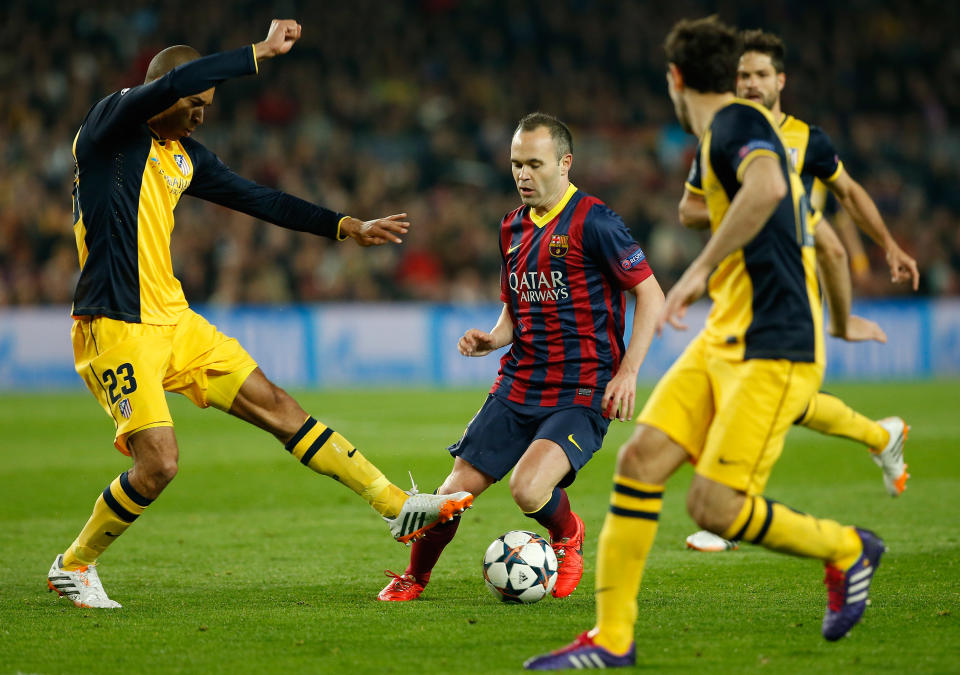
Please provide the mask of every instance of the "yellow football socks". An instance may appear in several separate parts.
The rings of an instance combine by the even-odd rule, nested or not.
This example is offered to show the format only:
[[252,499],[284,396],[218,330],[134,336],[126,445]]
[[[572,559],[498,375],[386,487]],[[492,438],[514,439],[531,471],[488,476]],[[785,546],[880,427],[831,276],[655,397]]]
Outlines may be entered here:
[[889,433],[875,421],[870,419],[855,411],[838,398],[819,391],[811,400],[806,411],[799,421],[801,425],[826,434],[844,437],[857,441],[879,452],[884,448],[889,440]]
[[826,519],[819,519],[760,496],[748,496],[740,513],[726,532],[720,535],[728,539],[741,540],[760,545],[768,549],[799,556],[819,559],[845,570],[853,564],[862,552],[862,543],[854,528]]
[[592,636],[596,643],[617,654],[626,653],[634,639],[634,632],[637,615],[637,597],[647,557],[657,532],[659,515],[662,508],[664,486],[648,484],[615,474],[611,505],[599,537],[596,581],[597,629]]
[[329,476],[340,482],[359,495],[383,516],[392,518],[398,515],[409,495],[400,488],[393,484],[348,441],[340,434],[311,416],[284,447],[302,463],[318,473]]
[[95,562],[108,546],[127,529],[152,502],[138,493],[130,484],[125,471],[110,484],[96,500],[92,514],[79,535],[63,556],[63,569],[75,570]]

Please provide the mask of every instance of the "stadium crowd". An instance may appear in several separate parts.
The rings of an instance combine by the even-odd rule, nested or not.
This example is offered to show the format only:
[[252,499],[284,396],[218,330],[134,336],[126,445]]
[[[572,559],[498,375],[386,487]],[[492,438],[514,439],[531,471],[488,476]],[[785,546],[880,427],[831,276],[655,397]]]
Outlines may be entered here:
[[[185,42],[206,53],[237,47],[258,35],[275,15],[299,19],[304,37],[285,59],[265,64],[258,76],[222,85],[196,137],[240,174],[363,219],[405,211],[414,225],[403,246],[365,249],[286,231],[192,198],[180,201],[173,244],[175,270],[191,303],[252,303],[370,300],[489,301],[499,297],[499,260],[495,233],[500,217],[519,203],[509,172],[509,142],[516,120],[532,110],[551,112],[570,124],[575,136],[573,182],[602,198],[625,219],[666,290],[700,248],[702,235],[683,230],[676,209],[696,142],[677,126],[664,80],[663,36],[678,17],[709,14],[715,3],[680,0],[668,4],[611,0],[544,0],[516,4],[500,0],[355,1],[350,3],[154,2],[129,0],[111,11],[80,0],[40,3],[10,0],[0,30],[7,48],[0,57],[0,305],[70,304],[78,270],[70,195],[73,177],[72,140],[90,105],[110,92],[142,82],[147,63],[165,45]],[[744,28],[760,27],[780,33],[788,45],[784,110],[827,130],[852,176],[874,197],[893,235],[921,266],[921,294],[960,294],[960,44],[954,37],[960,6],[923,0],[829,2],[819,0],[803,3],[720,3],[720,17]],[[907,293],[907,287],[891,287],[881,249],[868,243],[872,274],[858,282],[858,296]]]

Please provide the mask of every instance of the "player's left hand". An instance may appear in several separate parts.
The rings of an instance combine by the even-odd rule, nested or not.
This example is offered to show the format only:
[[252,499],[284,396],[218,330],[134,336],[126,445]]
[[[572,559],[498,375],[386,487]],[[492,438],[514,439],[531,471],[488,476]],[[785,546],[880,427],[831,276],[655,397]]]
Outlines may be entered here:
[[620,421],[628,421],[632,419],[635,408],[637,372],[628,372],[621,369],[614,376],[607,385],[601,401],[602,415],[609,419],[616,419]]
[[706,292],[706,284],[709,273],[691,265],[668,293],[657,321],[656,332],[658,336],[662,335],[664,324],[668,323],[678,330],[686,330],[688,326],[681,321],[685,316],[688,306],[701,297]]
[[912,281],[912,289],[917,292],[919,285],[919,273],[916,261],[897,245],[893,244],[886,251],[886,257],[891,273],[891,279],[894,283],[898,283],[908,281]]
[[881,327],[877,323],[856,315],[850,315],[847,320],[846,330],[842,333],[835,327],[831,325],[829,331],[832,336],[841,338],[848,342],[871,341],[876,341],[883,344],[887,343],[887,336]]
[[361,246],[381,245],[387,243],[394,243],[399,244],[403,242],[397,235],[407,234],[410,224],[406,219],[407,213],[401,213],[365,222],[352,217],[345,218],[340,225],[340,235],[341,239],[348,236]]

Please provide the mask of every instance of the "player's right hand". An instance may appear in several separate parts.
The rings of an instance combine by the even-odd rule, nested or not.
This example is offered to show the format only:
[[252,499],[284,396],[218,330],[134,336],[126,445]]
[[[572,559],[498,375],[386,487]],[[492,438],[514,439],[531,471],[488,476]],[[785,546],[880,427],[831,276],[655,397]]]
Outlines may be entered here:
[[296,41],[301,37],[302,26],[296,20],[283,20],[275,19],[271,22],[266,39],[255,45],[256,59],[260,61],[279,55],[288,53]]
[[468,329],[458,342],[458,350],[462,355],[475,357],[484,356],[498,348],[495,343],[492,335],[478,329]]

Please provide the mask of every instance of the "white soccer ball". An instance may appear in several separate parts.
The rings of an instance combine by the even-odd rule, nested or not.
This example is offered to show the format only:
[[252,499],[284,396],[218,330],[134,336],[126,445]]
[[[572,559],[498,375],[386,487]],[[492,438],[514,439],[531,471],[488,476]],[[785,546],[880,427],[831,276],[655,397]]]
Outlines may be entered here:
[[486,586],[495,597],[504,602],[529,604],[539,601],[553,589],[557,578],[558,560],[548,541],[534,532],[515,530],[506,533],[494,540],[486,550],[483,561],[483,572]]

